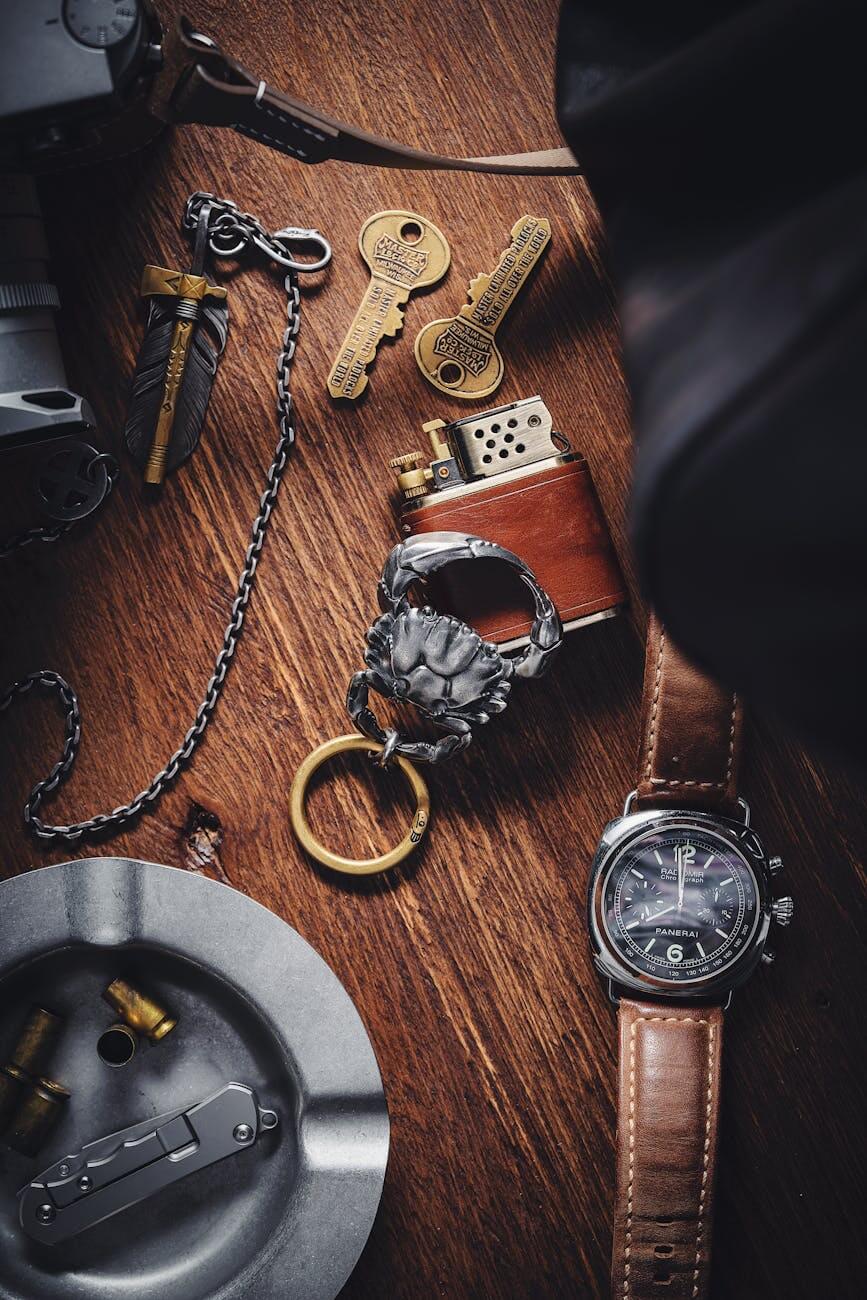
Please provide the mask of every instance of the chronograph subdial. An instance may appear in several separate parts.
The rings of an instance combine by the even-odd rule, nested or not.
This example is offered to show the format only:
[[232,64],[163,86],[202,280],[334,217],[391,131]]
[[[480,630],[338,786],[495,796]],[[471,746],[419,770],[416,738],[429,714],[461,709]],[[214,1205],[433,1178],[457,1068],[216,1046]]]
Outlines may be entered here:
[[697,918],[703,925],[726,928],[730,926],[735,917],[737,901],[733,878],[730,878],[723,883],[711,883],[700,891]]
[[623,902],[624,913],[628,913],[630,921],[636,919],[640,922],[647,922],[662,906],[662,891],[658,885],[637,871],[632,871],[634,879],[627,882],[627,889],[624,893]]

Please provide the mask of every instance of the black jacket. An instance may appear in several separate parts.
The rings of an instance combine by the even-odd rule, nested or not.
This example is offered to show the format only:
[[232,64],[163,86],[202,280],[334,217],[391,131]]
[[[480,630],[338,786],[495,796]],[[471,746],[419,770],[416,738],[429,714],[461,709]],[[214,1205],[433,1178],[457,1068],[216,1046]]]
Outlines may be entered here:
[[646,592],[683,648],[719,677],[814,735],[862,755],[867,751],[867,102],[859,5],[824,1],[737,4],[566,1],[561,14],[557,98],[563,131],[586,172],[606,224],[620,296],[625,359],[638,446],[632,507],[633,535]]

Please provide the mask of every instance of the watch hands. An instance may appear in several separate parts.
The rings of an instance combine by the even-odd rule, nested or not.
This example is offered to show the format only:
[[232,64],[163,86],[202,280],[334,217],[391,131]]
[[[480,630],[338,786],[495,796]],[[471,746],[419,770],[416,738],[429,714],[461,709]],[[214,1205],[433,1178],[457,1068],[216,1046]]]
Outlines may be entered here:
[[678,886],[677,909],[678,913],[682,913],[685,877],[685,870],[684,851],[683,846],[676,846],[674,851],[678,875]]

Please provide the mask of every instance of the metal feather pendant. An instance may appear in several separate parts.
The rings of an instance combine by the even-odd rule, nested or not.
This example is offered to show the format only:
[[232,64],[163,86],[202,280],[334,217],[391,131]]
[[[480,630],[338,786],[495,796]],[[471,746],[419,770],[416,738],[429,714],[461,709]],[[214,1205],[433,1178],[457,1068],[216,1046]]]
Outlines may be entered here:
[[203,273],[210,237],[211,203],[202,203],[194,225],[194,249],[191,269],[187,272],[146,265],[141,282],[141,295],[150,298],[148,322],[133,381],[131,407],[125,430],[126,445],[134,458],[144,466],[144,481],[155,486],[162,483],[165,473],[183,462],[196,449],[219,359],[225,347],[228,325],[227,290],[209,283]]
[[172,396],[167,392],[172,375],[173,347],[178,326],[177,299],[160,296],[151,299],[144,341],[140,349],[133,379],[130,407],[125,429],[126,445],[134,460],[143,467],[148,466],[158,425],[168,397],[172,402],[170,435],[163,464],[163,471],[172,471],[189,457],[198,443],[218,363],[226,345],[228,328],[228,305],[226,299],[210,298],[201,301],[199,318],[191,323],[192,339],[187,348],[176,391]]

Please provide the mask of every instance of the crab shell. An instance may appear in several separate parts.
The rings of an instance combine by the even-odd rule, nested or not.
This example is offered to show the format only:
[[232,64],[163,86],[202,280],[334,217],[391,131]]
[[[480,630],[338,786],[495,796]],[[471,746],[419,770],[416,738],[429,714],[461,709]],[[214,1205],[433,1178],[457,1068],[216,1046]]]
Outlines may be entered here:
[[435,720],[455,718],[484,724],[492,714],[505,710],[511,688],[512,664],[465,623],[451,616],[438,614],[428,607],[416,608],[402,600],[394,612],[384,613],[370,629],[365,660],[375,675],[375,688],[383,694],[407,701]]

